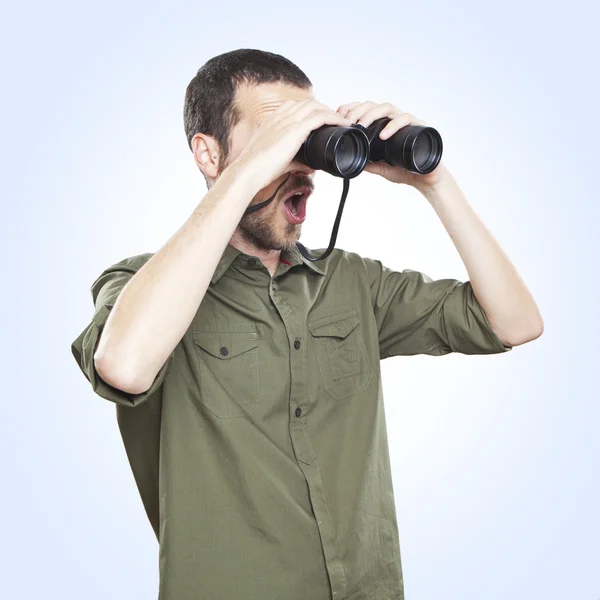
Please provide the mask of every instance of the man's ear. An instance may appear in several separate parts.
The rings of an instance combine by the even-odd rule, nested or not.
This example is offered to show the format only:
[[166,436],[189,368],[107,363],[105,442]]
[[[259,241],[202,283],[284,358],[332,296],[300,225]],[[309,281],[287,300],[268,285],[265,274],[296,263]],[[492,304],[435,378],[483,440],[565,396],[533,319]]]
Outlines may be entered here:
[[209,179],[216,179],[219,172],[220,158],[221,155],[219,145],[213,137],[202,133],[196,133],[191,140],[192,149],[195,161],[202,173]]

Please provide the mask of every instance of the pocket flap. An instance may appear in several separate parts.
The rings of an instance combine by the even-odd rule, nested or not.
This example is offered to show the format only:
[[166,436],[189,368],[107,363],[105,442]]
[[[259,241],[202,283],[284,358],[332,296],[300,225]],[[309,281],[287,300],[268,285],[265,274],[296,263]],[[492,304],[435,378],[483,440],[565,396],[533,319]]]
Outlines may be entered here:
[[356,311],[347,312],[336,314],[320,318],[307,324],[313,336],[324,336],[344,338],[359,324],[360,318]]
[[258,347],[257,332],[218,332],[193,330],[193,336],[194,342],[208,353],[220,359],[227,360]]

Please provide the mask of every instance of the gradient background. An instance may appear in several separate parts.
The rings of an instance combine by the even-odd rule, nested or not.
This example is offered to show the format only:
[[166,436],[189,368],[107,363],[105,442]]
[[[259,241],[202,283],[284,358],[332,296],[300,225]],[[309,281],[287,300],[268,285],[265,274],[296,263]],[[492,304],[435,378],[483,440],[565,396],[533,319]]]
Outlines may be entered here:
[[[206,189],[185,141],[182,120],[184,89],[199,67],[211,56],[243,46],[279,52],[296,62],[313,80],[318,98],[333,107],[356,100],[389,101],[439,129],[445,142],[445,160],[473,206],[510,257],[536,297],[546,323],[544,336],[503,356],[396,357],[383,362],[387,418],[407,599],[516,600],[599,600],[600,591],[599,395],[595,379],[599,370],[597,141],[598,137],[598,10],[589,2],[431,2],[404,3],[388,1],[376,3],[284,3],[256,5],[224,3],[26,3],[0,8],[0,59],[2,68],[3,284],[2,539],[2,598],[145,599],[157,598],[158,547],[139,498],[117,428],[114,405],[94,395],[70,354],[70,344],[92,317],[90,285],[104,268],[127,256],[159,249],[193,211]],[[352,183],[336,245],[396,268],[421,270],[432,277],[468,279],[464,266],[433,210],[417,191],[364,174]],[[319,173],[301,241],[312,248],[327,246],[341,191],[341,180]]]

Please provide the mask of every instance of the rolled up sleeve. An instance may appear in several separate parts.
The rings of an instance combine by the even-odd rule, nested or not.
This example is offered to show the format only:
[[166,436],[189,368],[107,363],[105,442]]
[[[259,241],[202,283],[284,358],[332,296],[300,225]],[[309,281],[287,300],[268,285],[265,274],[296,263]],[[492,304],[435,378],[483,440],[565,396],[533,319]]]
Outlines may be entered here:
[[373,308],[379,332],[380,358],[385,358],[398,355],[413,355],[417,354],[442,355],[452,352],[467,354],[491,354],[509,351],[513,347],[504,345],[492,328],[474,293],[471,283],[452,279],[433,280],[422,272],[406,269],[400,272],[384,266],[380,261],[362,257],[372,298]]
[[119,405],[133,407],[144,402],[160,388],[173,360],[173,352],[169,357],[157,374],[150,388],[142,393],[138,394],[131,394],[110,385],[101,378],[96,369],[94,362],[94,354],[100,337],[109,314],[122,290],[141,265],[147,259],[148,255],[142,255],[145,260],[126,259],[106,269],[90,287],[95,308],[91,320],[77,337],[71,345],[71,351],[80,369],[91,384],[93,391],[101,397]]

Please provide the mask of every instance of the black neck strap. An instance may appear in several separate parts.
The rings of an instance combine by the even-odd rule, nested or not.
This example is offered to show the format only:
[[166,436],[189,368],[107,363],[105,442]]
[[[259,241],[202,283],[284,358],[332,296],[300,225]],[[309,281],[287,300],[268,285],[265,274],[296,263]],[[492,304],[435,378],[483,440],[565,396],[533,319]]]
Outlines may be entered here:
[[[300,242],[296,242],[296,245],[301,254],[308,260],[312,262],[325,259],[334,249],[343,210],[349,189],[349,179],[344,178],[343,183],[343,191],[333,228],[329,245],[325,252],[320,257],[313,257],[305,247]],[[284,180],[277,188],[270,198],[260,203],[246,209],[244,216],[252,213],[263,208],[273,201],[275,197],[281,188],[287,181],[290,175],[288,172],[288,175]]]
[[290,175],[289,172],[287,176],[283,181],[276,189],[273,195],[266,200],[260,203],[253,206],[247,208],[243,215],[243,217],[254,212],[266,206],[271,203],[281,188],[287,181]]
[[334,249],[340,223],[343,210],[349,189],[349,179],[344,178],[343,183],[343,191],[331,236],[329,245],[325,252],[320,257],[313,257],[305,247],[300,242],[296,242],[297,248],[306,259],[312,262],[325,259]]

